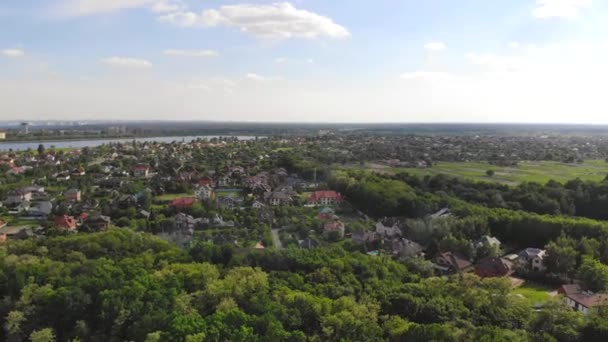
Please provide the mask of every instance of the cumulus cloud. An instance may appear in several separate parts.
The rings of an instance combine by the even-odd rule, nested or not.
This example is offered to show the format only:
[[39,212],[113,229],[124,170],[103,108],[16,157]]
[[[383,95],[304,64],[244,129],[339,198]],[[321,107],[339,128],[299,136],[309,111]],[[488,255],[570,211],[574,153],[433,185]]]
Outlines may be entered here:
[[592,0],[536,0],[536,6],[532,13],[534,17],[542,19],[551,18],[561,18],[572,19],[578,17],[580,13],[580,8],[591,5]]
[[5,50],[0,50],[0,54],[6,57],[13,58],[17,58],[22,57],[25,55],[25,51],[24,51],[21,49],[3,49]]
[[181,11],[167,14],[159,17],[159,21],[186,27],[215,27],[222,26],[238,28],[241,32],[249,34],[259,38],[270,39],[279,39],[298,38],[313,39],[322,37],[337,38],[344,38],[350,35],[349,31],[344,27],[335,23],[331,18],[297,8],[289,2],[269,4],[242,4],[222,6],[218,9],[205,10],[200,14],[188,11]]
[[142,59],[133,58],[127,57],[111,57],[100,60],[102,63],[110,66],[117,67],[143,69],[152,68],[152,63],[146,60]]
[[448,49],[447,48],[446,44],[442,42],[431,42],[424,45],[424,47],[425,51],[430,52],[443,52]]
[[164,54],[168,56],[183,57],[215,57],[220,56],[218,52],[214,50],[187,50],[173,49],[169,49],[164,51]]

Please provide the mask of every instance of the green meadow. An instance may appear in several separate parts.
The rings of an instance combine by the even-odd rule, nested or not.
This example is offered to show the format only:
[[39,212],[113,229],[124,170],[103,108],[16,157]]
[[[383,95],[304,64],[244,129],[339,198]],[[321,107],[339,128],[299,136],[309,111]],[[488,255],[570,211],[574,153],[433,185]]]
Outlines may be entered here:
[[[471,180],[493,182],[514,185],[524,182],[535,182],[544,184],[551,179],[563,183],[576,178],[593,181],[602,181],[608,174],[608,163],[602,160],[589,160],[579,164],[571,164],[548,161],[531,161],[521,162],[515,167],[505,167],[497,166],[484,162],[439,162],[431,168],[393,168],[377,164],[367,164],[364,168],[385,173],[394,173],[403,171],[420,176],[443,174],[466,178]],[[492,170],[496,173],[491,177],[486,175],[486,170]]]

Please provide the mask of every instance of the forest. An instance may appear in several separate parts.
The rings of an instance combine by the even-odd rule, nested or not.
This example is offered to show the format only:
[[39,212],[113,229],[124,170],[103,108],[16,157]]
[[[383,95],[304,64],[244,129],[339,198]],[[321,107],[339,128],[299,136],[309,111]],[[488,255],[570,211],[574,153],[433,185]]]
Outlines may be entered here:
[[126,229],[113,229],[108,232],[22,241],[12,244],[0,251],[0,290],[4,294],[0,312],[7,319],[0,339],[8,341],[253,341],[375,341],[379,340],[402,341],[467,341],[473,337],[482,341],[602,341],[608,332],[608,313],[600,312],[584,316],[553,300],[544,310],[533,310],[525,300],[511,293],[509,281],[498,278],[481,279],[469,274],[460,280],[456,276],[445,278],[426,277],[389,258],[371,258],[338,246],[307,251],[294,249],[243,254],[227,249],[193,248],[189,253],[145,233],[136,233]]

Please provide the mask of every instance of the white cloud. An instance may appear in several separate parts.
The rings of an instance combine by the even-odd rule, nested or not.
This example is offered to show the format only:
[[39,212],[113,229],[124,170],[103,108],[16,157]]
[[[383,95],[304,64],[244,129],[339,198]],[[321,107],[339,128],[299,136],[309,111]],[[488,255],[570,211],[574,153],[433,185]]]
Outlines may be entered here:
[[24,51],[21,49],[3,49],[5,50],[0,50],[0,54],[6,57],[13,58],[17,58],[22,57],[25,55],[25,51]]
[[159,13],[168,13],[173,12],[182,11],[186,9],[186,5],[180,0],[160,0],[155,3],[151,6],[151,10],[154,12]]
[[283,57],[280,57],[275,59],[275,62],[279,64],[284,64],[288,62],[288,59]]
[[577,18],[580,13],[580,8],[591,5],[592,0],[536,0],[536,7],[532,13],[534,17],[542,19],[551,18],[563,18],[570,19]]
[[520,47],[520,43],[515,41],[513,41],[509,43],[508,46],[513,49],[518,49]]
[[404,80],[411,80],[427,82],[433,83],[438,82],[442,82],[450,79],[452,76],[451,74],[444,72],[431,71],[419,70],[420,71],[408,72],[401,75],[400,74],[400,78]]
[[261,82],[277,81],[282,79],[281,77],[273,76],[264,76],[254,73],[249,73],[245,75],[245,78],[252,81]]
[[233,80],[228,78],[222,77],[211,77],[213,78],[202,79],[189,82],[186,86],[187,89],[194,90],[201,90],[207,92],[221,91],[229,94],[234,93],[235,89],[238,84]]
[[519,58],[508,56],[503,56],[489,53],[487,54],[470,53],[465,56],[473,64],[484,67],[490,71],[495,72],[515,72],[520,70],[523,66],[523,61]]
[[138,68],[143,69],[152,67],[152,63],[146,60],[126,57],[110,57],[101,60],[102,63],[110,66],[117,67],[134,68]]
[[322,37],[337,38],[344,38],[350,35],[347,29],[335,23],[331,18],[297,8],[288,2],[269,4],[242,4],[222,6],[218,9],[205,10],[200,14],[186,11],[176,12],[159,17],[160,21],[186,27],[196,26],[201,27],[213,27],[222,26],[239,28],[241,32],[249,34],[259,38],[270,39],[277,39],[300,38],[313,39]]
[[60,6],[54,11],[61,16],[73,17],[86,16],[102,14],[106,14],[123,10],[127,10],[141,8],[147,8],[158,13],[163,13],[184,10],[186,5],[180,0],[63,0]]
[[443,52],[448,49],[447,48],[446,44],[442,42],[431,42],[424,45],[424,47],[425,51],[430,52]]
[[183,57],[215,57],[220,56],[218,52],[214,50],[187,50],[173,49],[169,49],[164,51],[164,54],[168,56]]

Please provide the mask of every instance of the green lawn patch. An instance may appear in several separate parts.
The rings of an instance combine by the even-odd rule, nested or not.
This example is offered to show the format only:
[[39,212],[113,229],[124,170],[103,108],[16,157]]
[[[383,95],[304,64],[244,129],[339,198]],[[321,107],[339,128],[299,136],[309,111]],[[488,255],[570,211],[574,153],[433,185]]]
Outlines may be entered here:
[[155,200],[160,201],[172,201],[178,198],[188,197],[192,197],[195,195],[191,193],[182,193],[180,194],[166,194],[158,196],[155,197]]
[[552,297],[548,294],[555,289],[553,289],[535,284],[531,284],[526,282],[521,286],[517,288],[513,289],[513,293],[521,295],[532,305],[542,303],[547,301]]

